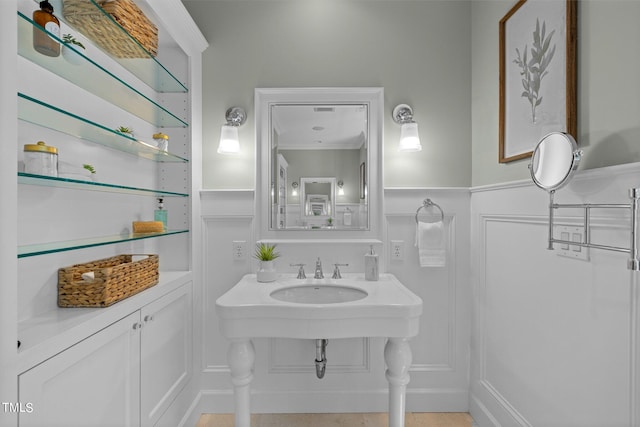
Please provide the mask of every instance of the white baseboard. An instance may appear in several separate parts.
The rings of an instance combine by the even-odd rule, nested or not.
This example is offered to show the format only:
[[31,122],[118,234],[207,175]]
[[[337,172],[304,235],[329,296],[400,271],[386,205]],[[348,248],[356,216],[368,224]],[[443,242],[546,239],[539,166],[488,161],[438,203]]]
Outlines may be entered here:
[[472,417],[474,422],[472,427],[500,427],[500,425],[483,403],[475,396],[473,394],[470,396],[469,407],[469,412]]

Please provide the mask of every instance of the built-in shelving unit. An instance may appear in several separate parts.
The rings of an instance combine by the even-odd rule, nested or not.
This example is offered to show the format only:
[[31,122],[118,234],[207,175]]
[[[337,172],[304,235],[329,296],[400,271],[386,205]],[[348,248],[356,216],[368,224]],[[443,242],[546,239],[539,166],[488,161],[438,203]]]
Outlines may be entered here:
[[[42,31],[63,45],[63,41],[35,23],[18,10],[18,53],[23,57],[118,107],[159,127],[187,127],[187,123],[87,56],[79,53],[83,60],[80,65],[70,64],[61,57],[50,57],[37,53],[31,46],[31,31]],[[98,144],[156,162],[187,163],[188,159],[159,149],[147,143],[76,114],[25,94],[18,92],[18,116],[20,120],[57,131],[80,139]],[[188,228],[157,233],[129,233],[18,246],[17,257],[22,258],[171,235],[189,232]],[[189,197],[188,193],[183,193],[67,178],[36,175],[18,172],[18,183],[51,187],[159,197]],[[171,92],[186,93],[188,89],[151,55],[145,51],[147,56],[141,59],[112,58],[158,92]],[[119,31],[125,31],[95,3],[90,1],[98,8],[106,24],[116,26]]]
[[[201,157],[200,96],[190,95],[201,91],[201,52],[208,46],[180,0],[133,0],[143,14],[158,28],[158,57],[140,48],[140,58],[120,58],[100,49],[98,38],[83,34],[81,28],[66,21],[63,1],[51,0],[60,23],[60,36],[52,35],[30,18],[39,8],[39,0],[0,2],[9,22],[1,31],[5,42],[0,53],[6,76],[0,89],[6,108],[0,118],[11,146],[0,156],[1,192],[4,197],[0,264],[5,271],[2,304],[0,391],[7,401],[37,401],[38,416],[49,422],[121,424],[120,414],[128,414],[130,425],[178,425],[184,401],[192,400],[193,326],[192,294],[202,279],[192,272],[200,261],[194,254],[200,245],[197,199],[193,199],[192,159]],[[158,283],[107,307],[58,307],[58,268],[124,254],[156,254],[160,257]],[[60,177],[23,173],[24,145],[42,140],[59,151]],[[51,394],[41,400],[50,402],[53,395],[81,402],[84,378],[88,378],[99,394],[81,410],[71,413],[61,405],[45,405],[39,400],[44,383]],[[167,209],[169,230],[158,233],[130,233],[131,222],[152,219],[156,208]],[[101,20],[99,26],[127,32],[98,5],[99,0],[72,0],[79,9],[96,8],[91,19]],[[51,57],[34,50],[34,35],[39,32],[61,44],[60,56]],[[42,424],[39,418],[17,413],[4,415],[10,424]],[[160,131],[170,137],[170,153],[157,148],[152,136]],[[62,41],[63,34],[71,34],[87,47],[67,54],[71,46]],[[136,138],[120,132],[114,128],[120,124],[136,129]],[[168,337],[175,351],[157,351],[158,346],[166,346]],[[99,173],[91,174],[81,166],[90,162]],[[131,399],[116,399],[122,395],[135,396]],[[175,378],[163,373],[180,372]],[[159,206],[156,200],[162,198],[165,206]],[[102,366],[95,377],[95,366]],[[48,381],[55,376],[63,381]]]
[[149,144],[107,127],[24,94],[18,92],[18,115],[21,120],[61,132],[79,138],[157,162],[188,162],[188,159],[179,156],[159,149]]
[[[100,51],[98,46],[90,43],[85,53],[76,51],[81,60],[79,64],[71,64],[63,56],[49,57],[36,52],[32,45],[32,31],[42,31],[64,46],[64,41],[48,32],[19,10],[17,14],[18,42],[18,55],[67,81],[76,87],[96,96],[127,113],[139,118],[158,128],[187,128],[188,122],[172,112],[164,101],[161,106],[157,94],[174,93],[187,99],[188,89],[152,55],[140,46],[141,58],[118,58]],[[87,113],[77,114],[85,107],[79,107],[75,110],[52,105],[48,99],[52,96],[35,97],[20,90],[17,94],[18,117],[20,121],[65,134],[74,138],[122,152],[160,164],[170,164],[157,169],[155,173],[167,168],[178,168],[188,174],[188,167],[169,165],[189,163],[188,154],[176,154],[158,149],[155,144],[139,140],[86,117]],[[24,344],[19,351],[36,347],[47,340],[52,342],[51,335],[65,334],[84,318],[110,318],[108,310],[92,308],[84,309],[66,309],[53,310],[28,316],[19,322],[19,338]],[[71,178],[47,176],[18,172],[16,184],[95,192],[105,192],[125,195],[185,199],[188,206],[188,189],[173,191],[162,189],[93,181],[90,177]],[[16,257],[20,259],[153,238],[189,233],[189,224],[159,233],[129,233],[84,237],[79,239],[43,242],[18,246]],[[151,288],[151,295],[161,291],[164,283],[182,282],[191,273],[187,271],[161,272],[160,286]],[[116,31],[127,32],[93,0],[86,0],[98,9],[102,25],[112,26]],[[127,70],[150,88],[146,88],[133,79],[125,77]],[[115,71],[114,63],[120,64],[125,72]],[[58,16],[66,25],[61,12]]]
[[63,46],[64,42],[59,38],[45,30],[23,14],[18,11],[18,51],[19,55],[69,81],[81,88],[146,121],[159,127],[187,127],[188,123],[175,115],[111,72],[85,55],[79,54],[84,60],[80,65],[71,64],[62,57],[49,57],[38,53],[31,47],[31,33],[34,29],[45,32],[48,36],[56,40]]

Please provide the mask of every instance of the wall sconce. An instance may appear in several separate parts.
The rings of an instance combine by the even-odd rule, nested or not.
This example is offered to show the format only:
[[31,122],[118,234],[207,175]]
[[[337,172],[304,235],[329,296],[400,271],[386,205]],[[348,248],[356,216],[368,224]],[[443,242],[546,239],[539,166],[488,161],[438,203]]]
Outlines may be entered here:
[[413,120],[413,112],[411,106],[404,104],[399,104],[393,110],[392,115],[394,122],[395,122],[401,125],[401,129],[400,140],[398,148],[399,151],[409,152],[416,151],[421,151],[422,147],[419,139],[418,126]]
[[338,188],[338,195],[340,196],[344,196],[344,190],[343,188],[344,184],[342,180],[341,180],[337,182]]
[[231,107],[226,112],[225,116],[227,123],[221,127],[221,130],[219,146],[217,152],[223,154],[235,154],[239,153],[240,149],[239,145],[238,128],[241,125],[246,121],[246,114],[244,109],[240,107]]
[[292,186],[292,190],[291,195],[294,196],[298,196],[298,192],[297,189],[299,185],[297,182],[294,182],[290,185]]

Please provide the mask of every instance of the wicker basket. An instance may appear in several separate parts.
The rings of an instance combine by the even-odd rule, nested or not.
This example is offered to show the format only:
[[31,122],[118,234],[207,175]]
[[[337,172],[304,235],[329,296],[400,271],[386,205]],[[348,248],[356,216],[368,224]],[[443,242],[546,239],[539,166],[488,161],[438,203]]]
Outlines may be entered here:
[[[156,56],[158,47],[158,29],[131,0],[115,0],[111,1],[99,0],[93,0],[122,27],[126,30],[127,34],[95,6],[91,0],[63,0],[63,15],[67,22],[104,50],[116,57],[123,58],[148,58],[148,54],[143,50],[141,46],[151,55]],[[130,35],[135,38],[138,43],[131,39]]]
[[[58,269],[58,307],[106,307],[157,284],[159,276],[158,267],[158,255],[149,255],[140,261],[132,261],[133,255],[127,254]],[[94,272],[94,280],[84,280],[81,274]]]

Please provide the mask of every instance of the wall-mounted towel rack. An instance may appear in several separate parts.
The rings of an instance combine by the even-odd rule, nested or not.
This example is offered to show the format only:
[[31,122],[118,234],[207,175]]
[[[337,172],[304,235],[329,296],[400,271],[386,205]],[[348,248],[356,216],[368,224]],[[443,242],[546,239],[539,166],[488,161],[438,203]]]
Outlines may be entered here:
[[423,209],[427,209],[431,207],[435,208],[439,211],[440,215],[440,220],[444,222],[444,213],[442,209],[438,204],[434,203],[431,199],[428,198],[424,200],[422,205],[418,208],[415,215],[415,220],[417,224],[419,221],[418,216],[421,210]]

